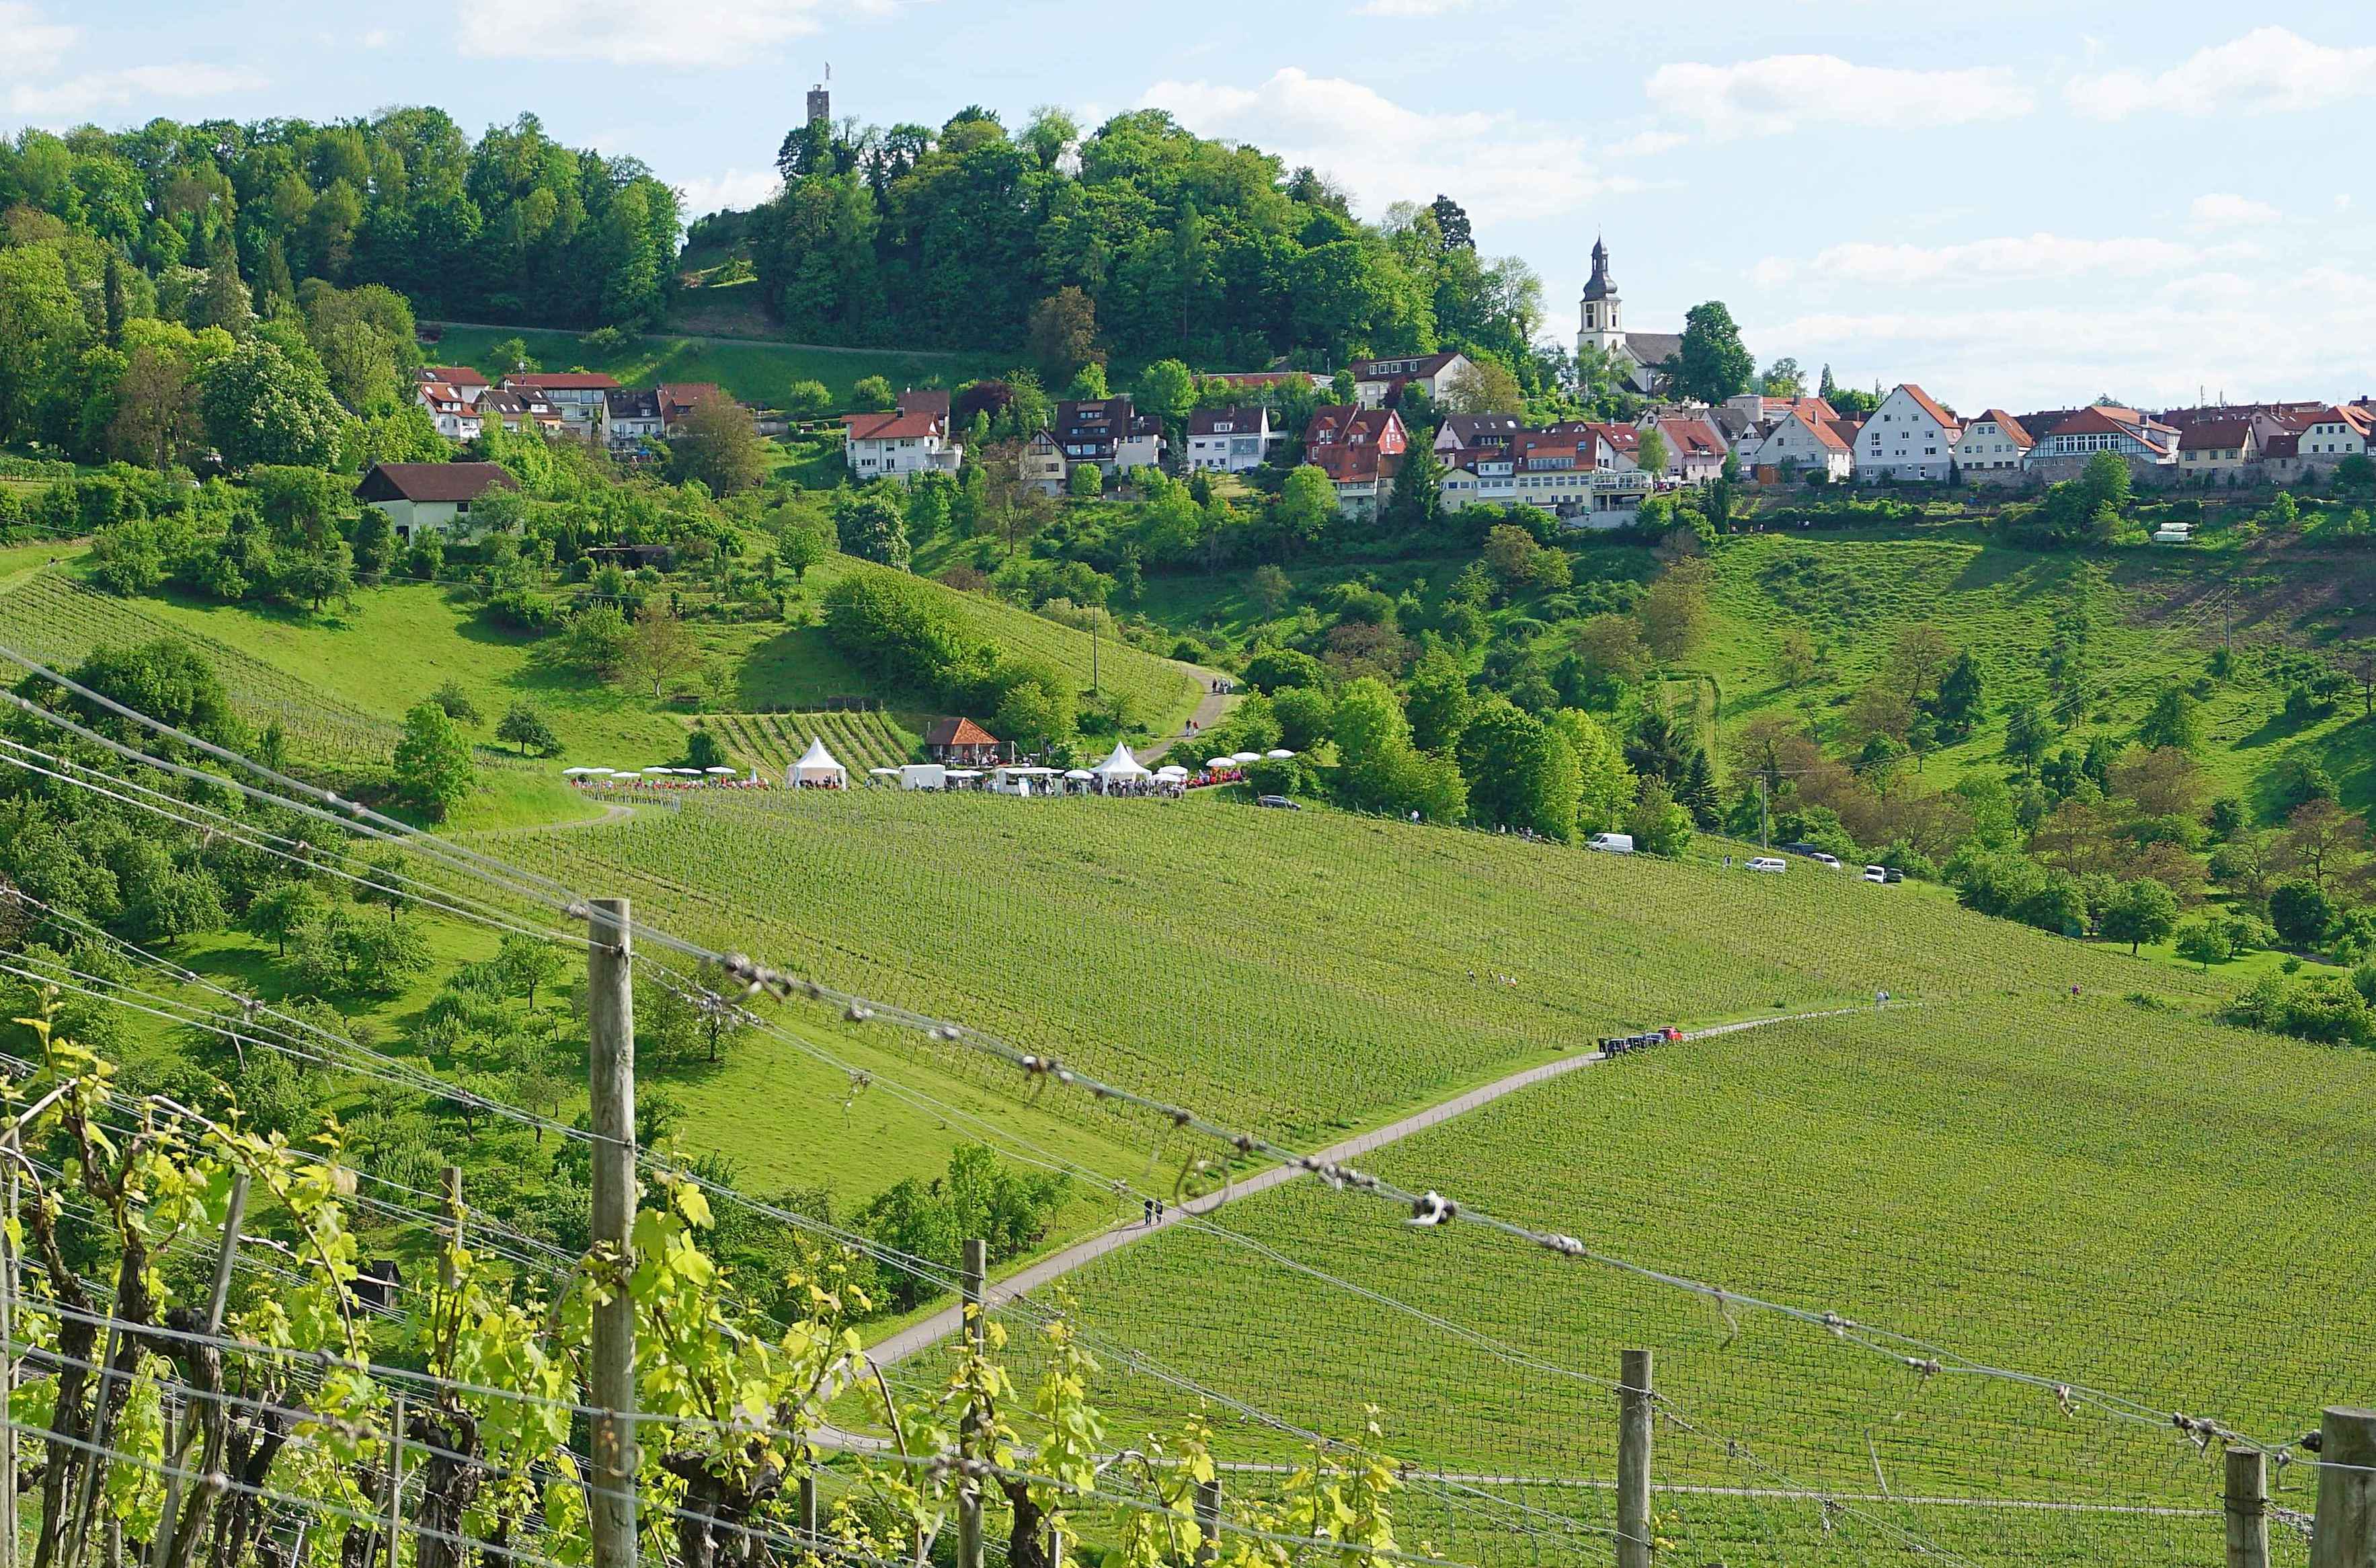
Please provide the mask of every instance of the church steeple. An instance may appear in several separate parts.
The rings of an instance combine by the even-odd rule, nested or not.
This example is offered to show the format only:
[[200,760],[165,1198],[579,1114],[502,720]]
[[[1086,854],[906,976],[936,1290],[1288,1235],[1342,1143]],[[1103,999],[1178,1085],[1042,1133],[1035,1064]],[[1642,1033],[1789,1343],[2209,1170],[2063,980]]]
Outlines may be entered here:
[[1580,352],[1586,345],[1605,352],[1614,351],[1622,341],[1619,290],[1609,274],[1609,253],[1603,240],[1598,236],[1591,252],[1592,268],[1580,302],[1581,327],[1578,340]]

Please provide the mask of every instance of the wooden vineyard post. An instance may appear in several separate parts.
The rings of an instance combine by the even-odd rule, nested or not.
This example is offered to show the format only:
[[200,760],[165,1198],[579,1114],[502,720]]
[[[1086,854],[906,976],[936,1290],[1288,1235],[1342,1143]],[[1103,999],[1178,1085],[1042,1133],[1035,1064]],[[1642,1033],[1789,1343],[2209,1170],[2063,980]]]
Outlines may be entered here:
[[[970,1352],[977,1358],[986,1352],[987,1315],[984,1301],[987,1267],[987,1247],[984,1240],[969,1239],[963,1245],[962,1292],[966,1310],[966,1333]],[[982,1487],[978,1477],[959,1476],[959,1508],[958,1568],[984,1568]],[[967,1458],[979,1457],[979,1412],[969,1408],[963,1418],[960,1444]]]
[[1194,1511],[1201,1540],[1194,1558],[1196,1564],[1209,1564],[1218,1559],[1219,1548],[1221,1508],[1221,1485],[1218,1478],[1198,1482],[1194,1505]]
[[1652,1568],[1654,1554],[1650,1515],[1650,1477],[1654,1417],[1652,1352],[1647,1348],[1622,1350],[1621,1366],[1616,1555],[1617,1568]]
[[[16,1384],[17,1362],[13,1334],[13,1307],[18,1287],[18,1266],[15,1247],[7,1229],[0,1229],[0,1414],[11,1409]],[[17,1568],[18,1538],[15,1431],[0,1429],[0,1550],[5,1550],[7,1568]],[[13,1228],[18,1208],[18,1138],[12,1131],[6,1152],[6,1225]]]
[[817,1479],[813,1467],[801,1476],[798,1490],[799,1540],[803,1547],[813,1547],[817,1543],[819,1517]]
[[449,1296],[458,1289],[459,1281],[453,1255],[459,1251],[463,1243],[464,1210],[462,1196],[463,1173],[457,1166],[444,1167],[442,1186],[450,1225],[445,1253],[440,1265],[441,1286]]
[[384,1507],[386,1531],[386,1568],[399,1568],[402,1491],[404,1482],[402,1452],[407,1401],[404,1394],[399,1390],[391,1400],[389,1445],[385,1478]]
[[2269,1568],[2269,1550],[2265,1488],[2265,1455],[2256,1449],[2229,1448],[2225,1455],[2225,1481],[2226,1568]]
[[635,1412],[635,1309],[626,1289],[636,1204],[636,1130],[630,909],[625,897],[592,900],[588,956],[589,1075],[592,1145],[591,1247],[620,1271],[607,1301],[593,1308],[591,1325],[591,1392],[593,1403],[591,1526],[594,1568],[633,1568],[636,1559]]
[[2323,1412],[2319,1452],[2319,1491],[2313,1526],[2310,1568],[2376,1568],[2376,1410],[2330,1407]]

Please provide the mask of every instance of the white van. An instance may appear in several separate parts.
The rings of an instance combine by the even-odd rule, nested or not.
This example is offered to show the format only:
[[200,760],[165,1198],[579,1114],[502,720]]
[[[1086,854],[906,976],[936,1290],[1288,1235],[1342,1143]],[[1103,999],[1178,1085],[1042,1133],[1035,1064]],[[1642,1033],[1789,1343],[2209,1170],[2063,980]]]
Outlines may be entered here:
[[1589,849],[1620,854],[1633,854],[1635,849],[1634,841],[1629,834],[1602,833],[1595,835],[1588,839],[1586,847]]
[[1842,861],[1836,857],[1826,852],[1817,851],[1808,856],[1811,860],[1827,868],[1835,871],[1844,869]]
[[1779,873],[1787,872],[1787,863],[1780,858],[1767,856],[1750,859],[1746,863],[1746,869],[1753,872]]
[[1886,867],[1875,864],[1870,864],[1863,867],[1862,877],[1865,882],[1879,885],[1885,885],[1887,881]]

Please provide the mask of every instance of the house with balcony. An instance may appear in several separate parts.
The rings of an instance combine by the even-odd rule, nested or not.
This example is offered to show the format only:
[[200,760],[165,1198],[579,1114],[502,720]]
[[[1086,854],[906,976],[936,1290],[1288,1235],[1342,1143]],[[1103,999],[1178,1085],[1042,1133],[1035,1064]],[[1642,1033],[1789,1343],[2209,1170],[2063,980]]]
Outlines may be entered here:
[[1189,415],[1185,465],[1189,470],[1241,474],[1260,466],[1285,434],[1272,430],[1267,407],[1254,406],[1196,410]]
[[562,431],[590,443],[600,438],[606,393],[621,389],[621,384],[607,374],[582,372],[547,373],[516,373],[503,376],[500,389],[545,402],[560,416]]
[[851,475],[861,482],[888,476],[909,483],[917,474],[938,472],[955,478],[962,463],[963,446],[950,435],[950,398],[945,392],[909,392],[890,410],[843,415],[846,463]]

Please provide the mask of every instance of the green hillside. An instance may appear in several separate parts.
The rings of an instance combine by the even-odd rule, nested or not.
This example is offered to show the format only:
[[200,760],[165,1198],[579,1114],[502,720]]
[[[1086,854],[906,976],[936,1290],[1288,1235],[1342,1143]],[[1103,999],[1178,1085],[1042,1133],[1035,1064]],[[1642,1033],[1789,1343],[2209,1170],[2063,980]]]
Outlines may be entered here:
[[872,376],[883,376],[895,389],[908,386],[948,387],[1013,368],[1012,362],[980,354],[825,348],[694,336],[633,335],[616,348],[590,342],[579,334],[454,325],[446,327],[438,342],[423,350],[436,363],[471,365],[493,379],[513,367],[493,358],[494,345],[520,337],[530,358],[546,370],[583,369],[610,374],[625,386],[649,386],[660,381],[718,384],[732,397],[764,407],[784,408],[794,383],[814,380],[826,386],[836,408],[853,407],[855,382]]

